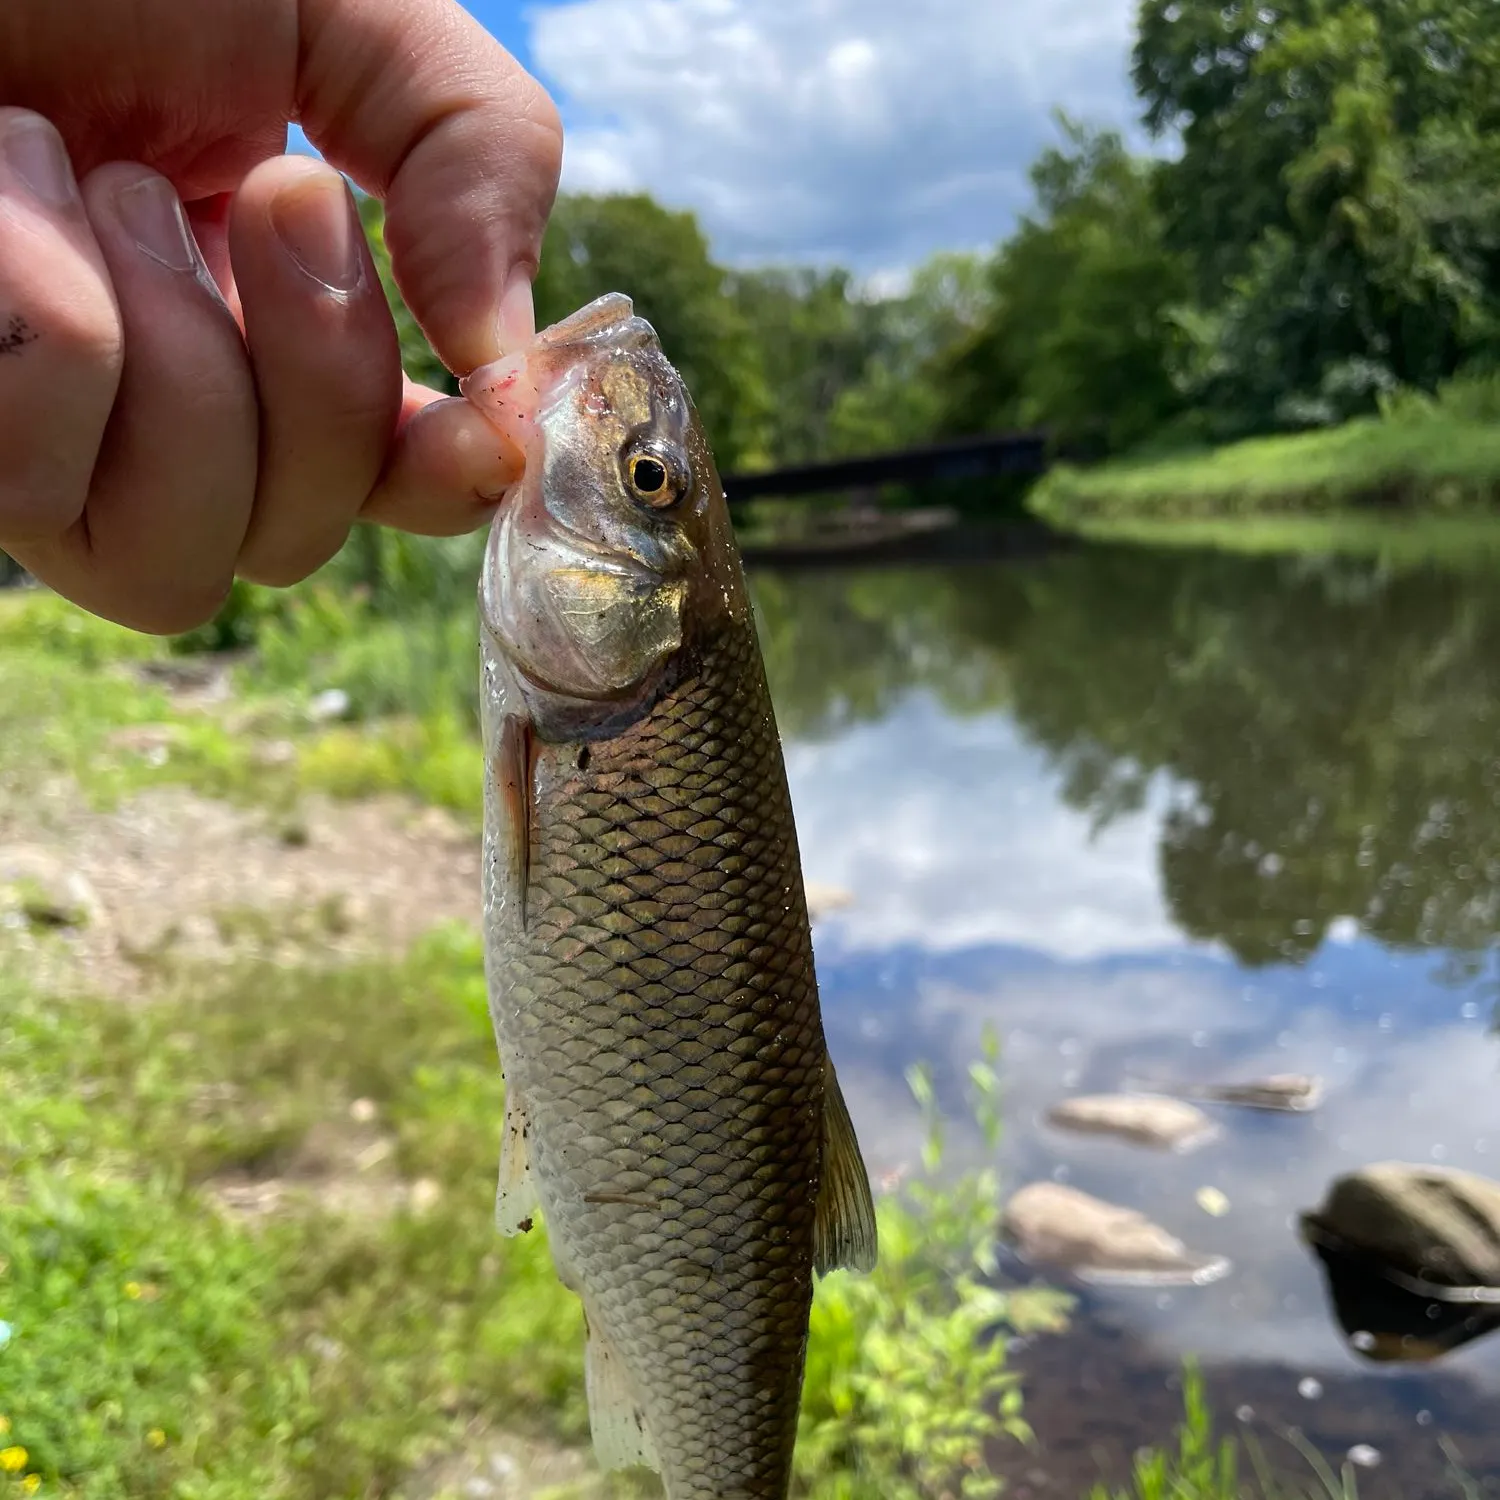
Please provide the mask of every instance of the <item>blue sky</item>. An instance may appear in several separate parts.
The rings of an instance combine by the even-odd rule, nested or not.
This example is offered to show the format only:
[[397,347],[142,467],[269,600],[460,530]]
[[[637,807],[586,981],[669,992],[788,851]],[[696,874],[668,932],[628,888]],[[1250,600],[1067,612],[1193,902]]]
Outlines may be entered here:
[[645,189],[666,203],[696,211],[721,259],[732,263],[839,262],[868,274],[898,274],[934,250],[982,248],[1006,233],[1029,200],[1026,170],[1040,149],[1054,140],[1053,109],[1136,133],[1127,69],[1135,0],[831,0],[466,0],[466,7],[550,88],[568,128],[563,187],[595,191]]
[[514,55],[530,68],[529,29],[525,13],[537,7],[514,3],[509,0],[469,0],[465,8]]

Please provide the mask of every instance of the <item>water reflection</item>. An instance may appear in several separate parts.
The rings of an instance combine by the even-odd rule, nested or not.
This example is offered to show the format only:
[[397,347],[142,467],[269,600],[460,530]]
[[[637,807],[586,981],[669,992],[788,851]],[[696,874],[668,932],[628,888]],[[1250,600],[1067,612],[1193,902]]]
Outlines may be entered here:
[[[755,580],[809,878],[848,888],[855,901],[818,930],[830,1034],[871,1162],[879,1171],[913,1156],[920,1126],[899,1079],[908,1061],[928,1059],[954,1099],[987,1022],[1005,1037],[1008,1181],[1057,1180],[1141,1211],[1201,1252],[1231,1256],[1236,1274],[1214,1286],[1171,1292],[1114,1290],[1091,1299],[1095,1320],[1167,1362],[1193,1351],[1220,1365],[1276,1364],[1329,1380],[1382,1378],[1348,1342],[1340,1321],[1349,1299],[1297,1237],[1296,1220],[1340,1174],[1379,1159],[1445,1163],[1500,1174],[1500,1055],[1486,1035],[1500,894],[1500,579],[1335,560],[1285,560],[1100,548],[1017,566],[764,576]],[[1257,1114],[1204,1102],[1223,1131],[1193,1156],[1149,1156],[1115,1140],[1047,1131],[1044,1113],[1067,1094],[1115,1092],[1137,1077],[1202,1083],[1292,1073],[1321,1077],[1327,1101],[1313,1114]],[[1500,1387],[1500,1342],[1434,1329],[1447,1371]],[[1443,1393],[1416,1374],[1404,1407],[1442,1412]],[[1227,1213],[1205,1213],[1203,1188],[1222,1194]]]

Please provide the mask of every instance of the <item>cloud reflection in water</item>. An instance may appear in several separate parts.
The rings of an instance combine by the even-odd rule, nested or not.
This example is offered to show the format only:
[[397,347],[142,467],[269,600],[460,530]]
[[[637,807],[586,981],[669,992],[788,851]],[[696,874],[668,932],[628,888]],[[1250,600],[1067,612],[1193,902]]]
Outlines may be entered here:
[[[1162,892],[1158,854],[1172,790],[1163,776],[1152,781],[1143,806],[1094,833],[1088,816],[1061,803],[1056,772],[1004,712],[956,718],[919,690],[878,721],[856,725],[818,743],[789,743],[788,762],[808,878],[848,888],[856,902],[818,928],[818,954],[832,1044],[874,1171],[917,1158],[921,1126],[901,1078],[915,1059],[932,1063],[954,1109],[986,1022],[1005,1038],[1006,1176],[1012,1185],[1052,1174],[1101,1197],[1139,1208],[1197,1249],[1230,1255],[1237,1273],[1212,1288],[1164,1294],[1135,1288],[1097,1294],[1105,1313],[1172,1358],[1194,1351],[1209,1361],[1279,1360],[1303,1370],[1350,1370],[1358,1364],[1331,1320],[1318,1270],[1294,1231],[1295,1214],[1316,1204],[1335,1175],[1374,1160],[1432,1161],[1500,1174],[1500,1052],[1487,1037],[1476,986],[1442,982],[1434,952],[1393,953],[1339,923],[1308,965],[1242,969],[1219,944],[1187,939],[1173,921]],[[1040,1115],[1066,1093],[1118,1089],[1131,1074],[1204,1080],[1288,1072],[1320,1073],[1330,1085],[1326,1104],[1309,1117],[1272,1117],[1207,1106],[1226,1128],[1215,1144],[1184,1158],[1047,1130]],[[1500,1386],[1500,1340],[1485,1340],[1449,1357],[1447,1366]],[[1221,1188],[1231,1209],[1216,1220],[1194,1203],[1199,1187]],[[976,1134],[954,1130],[959,1160],[982,1150]]]

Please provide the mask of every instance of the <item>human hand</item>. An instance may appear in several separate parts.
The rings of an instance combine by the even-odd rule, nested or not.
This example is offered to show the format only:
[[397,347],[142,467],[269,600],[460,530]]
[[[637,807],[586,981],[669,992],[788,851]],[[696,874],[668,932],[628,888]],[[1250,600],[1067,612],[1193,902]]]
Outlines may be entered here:
[[[214,615],[235,576],[290,585],[329,560],[360,516],[424,534],[455,534],[481,525],[520,461],[474,407],[403,381],[393,325],[339,168],[387,204],[387,240],[402,293],[445,364],[461,374],[520,345],[532,334],[531,278],[558,181],[562,132],[552,102],[508,54],[450,0],[5,0],[0,7],[0,545],[39,578],[94,612],[157,634],[192,628]],[[293,119],[333,165],[281,155]]]

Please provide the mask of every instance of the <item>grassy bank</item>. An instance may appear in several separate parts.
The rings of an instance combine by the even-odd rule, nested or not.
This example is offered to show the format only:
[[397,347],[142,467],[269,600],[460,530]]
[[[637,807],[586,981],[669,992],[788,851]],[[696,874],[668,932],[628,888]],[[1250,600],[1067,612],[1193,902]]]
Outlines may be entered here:
[[1471,379],[1450,385],[1431,398],[1408,394],[1390,403],[1381,415],[1300,434],[1258,438],[1207,450],[1139,456],[1084,469],[1063,465],[1045,477],[1030,497],[1033,510],[1047,520],[1071,527],[1138,521],[1302,515],[1375,508],[1431,514],[1494,510],[1500,493],[1500,381]]

